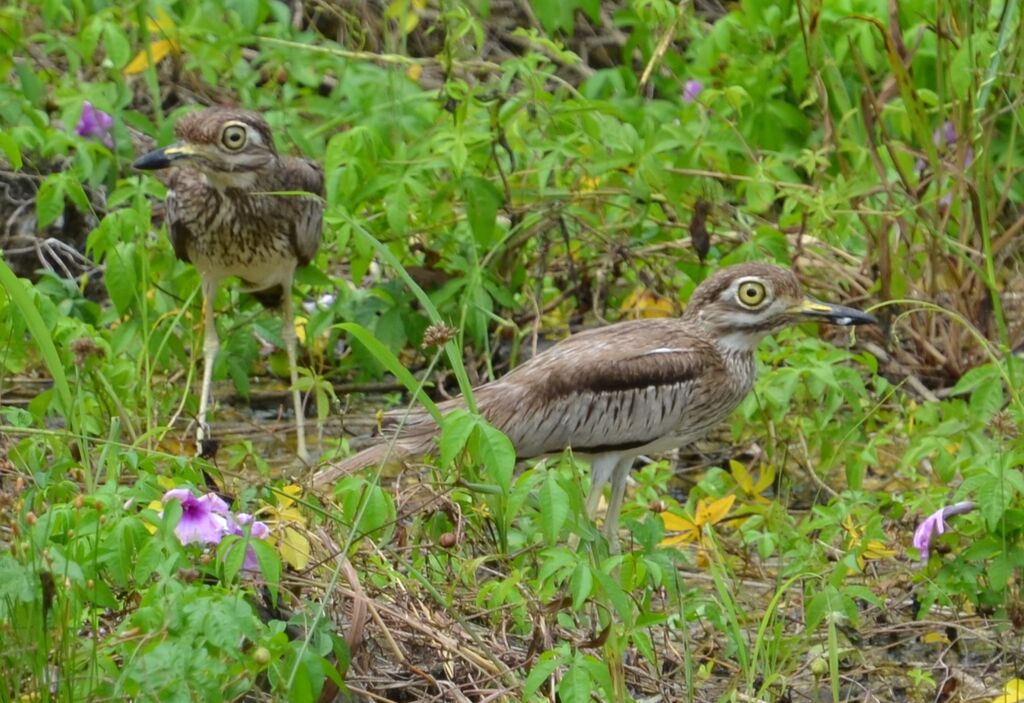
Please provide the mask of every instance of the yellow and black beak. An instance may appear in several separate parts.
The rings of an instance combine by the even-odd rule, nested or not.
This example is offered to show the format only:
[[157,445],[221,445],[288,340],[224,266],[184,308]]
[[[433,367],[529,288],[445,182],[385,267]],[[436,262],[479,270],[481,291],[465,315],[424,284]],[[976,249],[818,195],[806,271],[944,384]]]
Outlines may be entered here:
[[132,164],[133,168],[143,170],[157,170],[166,168],[172,165],[173,162],[194,156],[196,152],[193,148],[187,145],[178,143],[170,145],[150,152],[140,157]]
[[794,307],[790,308],[790,312],[811,319],[824,321],[833,324],[845,326],[868,324],[878,324],[877,320],[873,315],[854,308],[836,304],[825,303],[812,298],[807,297]]

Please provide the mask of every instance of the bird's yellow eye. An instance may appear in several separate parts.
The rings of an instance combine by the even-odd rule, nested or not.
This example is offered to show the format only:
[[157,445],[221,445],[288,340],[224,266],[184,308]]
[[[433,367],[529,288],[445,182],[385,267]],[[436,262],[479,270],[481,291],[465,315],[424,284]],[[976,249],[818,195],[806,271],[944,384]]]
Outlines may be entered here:
[[221,144],[230,151],[237,151],[241,149],[245,146],[247,139],[247,133],[244,126],[237,124],[229,124],[222,129],[221,138]]
[[765,285],[757,281],[745,281],[738,286],[737,293],[737,297],[740,303],[746,307],[754,308],[762,304],[766,296],[766,290]]

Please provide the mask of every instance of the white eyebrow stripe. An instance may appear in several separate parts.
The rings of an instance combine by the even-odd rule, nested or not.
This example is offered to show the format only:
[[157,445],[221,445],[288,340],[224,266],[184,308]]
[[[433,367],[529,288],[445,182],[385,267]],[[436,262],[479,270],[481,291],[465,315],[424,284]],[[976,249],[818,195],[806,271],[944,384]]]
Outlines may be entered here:
[[643,354],[648,355],[659,354],[678,353],[684,350],[677,348],[669,348],[663,347],[649,350]]

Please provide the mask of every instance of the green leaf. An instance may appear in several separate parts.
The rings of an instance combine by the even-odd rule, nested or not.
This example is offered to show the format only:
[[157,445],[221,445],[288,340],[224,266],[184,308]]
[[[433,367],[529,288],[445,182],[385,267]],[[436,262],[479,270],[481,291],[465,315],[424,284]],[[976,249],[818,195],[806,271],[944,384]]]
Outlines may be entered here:
[[29,603],[35,600],[38,589],[38,577],[33,570],[20,564],[13,558],[7,555],[0,555],[0,619],[10,622],[14,610],[19,603]]
[[389,494],[378,486],[356,476],[348,476],[339,482],[336,493],[341,499],[342,513],[345,524],[360,536],[367,536],[379,543],[387,542],[392,534],[395,517],[395,509],[393,501]]
[[52,378],[65,415],[73,431],[77,432],[78,426],[77,417],[73,410],[72,396],[64,368],[48,328],[41,316],[38,308],[30,296],[28,284],[19,279],[0,256],[0,284],[6,291],[29,331]]
[[549,469],[545,474],[544,482],[540,490],[541,511],[540,511],[541,523],[544,535],[549,545],[553,545],[557,540],[569,513],[569,497],[565,490],[558,482],[557,472]]
[[528,700],[564,661],[565,653],[559,649],[545,652],[541,655],[531,669],[524,683],[523,698]]
[[442,430],[439,442],[439,463],[441,467],[449,467],[454,463],[455,459],[465,448],[471,434],[478,424],[478,418],[464,409],[458,409],[445,416],[442,425]]
[[120,242],[109,252],[105,260],[106,270],[104,281],[112,302],[120,315],[126,314],[134,305],[139,288],[135,267],[136,247],[135,243]]
[[389,349],[379,342],[375,336],[364,327],[355,323],[341,323],[336,327],[350,334],[367,348],[376,360],[395,376],[406,388],[431,414],[435,419],[440,420],[440,414],[435,403],[423,392],[423,383],[415,378]]
[[107,52],[107,56],[115,69],[120,69],[125,66],[131,57],[131,49],[130,44],[126,35],[118,26],[113,23],[107,23],[104,29],[104,42]]
[[579,562],[570,579],[569,592],[572,599],[573,609],[578,610],[586,601],[592,593],[593,583],[593,573],[592,568],[589,563],[583,562]]
[[584,656],[577,653],[558,686],[558,693],[561,703],[590,703],[593,684]]
[[40,185],[36,198],[37,224],[38,228],[44,228],[50,225],[63,213],[65,205],[64,199],[65,191],[65,173],[53,173],[46,177]]
[[8,132],[4,131],[0,131],[0,147],[11,166],[16,171],[21,170],[23,163],[20,148],[14,136]]
[[503,204],[503,197],[500,191],[489,181],[483,178],[473,176],[463,179],[463,185],[465,194],[469,224],[477,243],[482,247],[489,249],[493,244],[495,226],[498,209]]
[[[753,212],[760,213],[768,210],[774,201],[775,193],[775,187],[770,183],[765,181],[757,180],[747,183],[745,191],[748,208]],[[763,177],[763,174],[758,174],[754,177]]]
[[474,456],[483,462],[487,475],[500,487],[506,496],[510,492],[516,457],[515,450],[509,438],[499,430],[488,424],[481,422],[477,426],[477,430],[473,435],[472,447]]
[[806,631],[813,632],[828,617],[834,613],[841,612],[841,599],[834,586],[824,585],[822,589],[813,594],[807,602],[805,609]]

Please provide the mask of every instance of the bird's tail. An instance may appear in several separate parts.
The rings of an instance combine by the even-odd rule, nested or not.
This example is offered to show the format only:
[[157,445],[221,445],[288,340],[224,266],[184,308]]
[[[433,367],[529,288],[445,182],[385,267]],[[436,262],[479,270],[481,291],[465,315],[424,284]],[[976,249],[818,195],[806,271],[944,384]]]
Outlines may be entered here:
[[342,477],[371,466],[398,464],[419,458],[431,452],[434,447],[434,433],[425,433],[417,435],[402,437],[393,441],[383,441],[339,462],[330,465],[315,474],[312,479],[312,487],[319,488],[330,484]]

